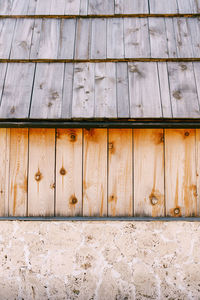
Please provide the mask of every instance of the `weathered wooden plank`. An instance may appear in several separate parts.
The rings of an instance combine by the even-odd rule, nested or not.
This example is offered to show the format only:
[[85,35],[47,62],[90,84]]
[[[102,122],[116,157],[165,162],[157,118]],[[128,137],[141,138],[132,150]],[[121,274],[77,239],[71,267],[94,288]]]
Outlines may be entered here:
[[174,27],[173,18],[165,18],[166,32],[167,38],[168,52],[168,56],[171,58],[177,58],[177,49],[175,36]]
[[124,58],[124,36],[123,27],[124,29],[123,19],[121,18],[112,18],[107,20],[107,58]]
[[74,19],[62,19],[60,22],[60,27],[59,46],[57,58],[60,59],[73,59],[74,57],[75,36],[76,22],[76,20]]
[[184,13],[182,14],[187,13],[192,13],[193,11],[192,12],[191,1],[189,0],[177,0],[178,7],[179,13]]
[[65,15],[79,15],[80,9],[80,0],[66,0],[65,3]]
[[135,129],[134,132],[134,216],[142,216],[159,217],[164,216],[165,205],[164,204],[164,138],[163,129]]
[[11,11],[12,5],[13,0],[9,0],[5,1],[6,0],[0,0],[0,15],[9,15]]
[[200,177],[200,129],[196,129],[196,168],[197,184],[197,216],[200,216],[200,179],[199,181]]
[[165,23],[165,19],[163,18],[149,18],[149,33],[150,37],[151,57],[154,58],[167,58],[168,56],[168,49],[166,32],[165,27],[166,29]]
[[27,216],[27,202],[28,192],[27,187],[28,180],[27,176],[28,170],[28,129],[16,129],[12,128],[10,132],[10,161],[9,184],[9,216]]
[[[149,0],[150,12],[150,13],[155,14],[174,14],[178,13],[178,11],[177,0],[168,0],[170,1],[162,0]],[[182,1],[184,0],[179,0]]]
[[8,179],[9,163],[9,159],[7,160],[8,155],[9,157],[9,148],[7,144],[7,129],[0,128],[0,153],[1,151],[0,160],[0,167],[1,165],[0,172],[0,216],[7,216],[8,214]]
[[87,15],[88,13],[88,0],[80,0],[80,9],[79,14],[82,15]]
[[129,118],[130,116],[130,106],[129,95],[128,76],[128,67],[127,63],[117,63],[116,66],[116,73],[117,93],[117,117],[120,118]]
[[38,56],[35,58],[44,59],[57,59],[58,55],[59,42],[60,36],[60,20],[58,19],[43,19],[42,24],[40,36],[40,39],[38,51]]
[[57,132],[56,157],[56,216],[73,216],[82,215],[82,129],[58,129]]
[[192,40],[193,56],[197,58],[200,57],[200,42],[199,44],[200,38],[200,22],[199,18],[188,18],[187,22],[188,22],[189,31],[191,35]]
[[64,15],[65,11],[65,8],[66,0],[51,0],[51,4],[50,13],[52,15]]
[[9,63],[8,67],[2,99],[0,110],[0,118],[27,118],[29,113],[30,102],[33,82],[33,76],[34,72],[35,64],[29,63],[26,64],[22,63],[14,64],[16,63]]
[[195,136],[196,132],[195,129],[178,129],[180,130],[172,129],[166,129],[165,132],[165,185],[166,207],[166,212],[167,216],[172,216],[176,217],[183,216],[197,216],[197,184],[196,169]]
[[68,119],[72,117],[72,97],[73,91],[74,65],[73,63],[69,63],[65,64],[64,80],[63,83],[63,95],[61,113],[61,118],[63,118]]
[[64,64],[60,63],[52,64],[41,63],[37,64],[35,78],[34,87],[33,91],[32,102],[30,114],[31,118],[60,118],[61,115],[62,101],[63,79],[64,75]]
[[121,0],[115,0],[115,14],[142,14],[149,13],[148,4],[148,0],[125,0],[127,1]]
[[33,35],[31,44],[30,57],[31,59],[35,59],[38,58],[39,49],[40,43],[40,34],[41,36],[42,25],[43,19],[35,19],[33,31]]
[[14,19],[0,19],[0,58],[4,59],[8,59],[10,56],[10,51],[12,43],[12,39],[13,37],[16,20]]
[[88,9],[88,14],[91,15],[110,15],[114,14],[114,0],[104,1],[106,0],[89,0]]
[[108,216],[133,216],[133,179],[132,156],[132,129],[109,129],[109,147],[108,170]]
[[39,15],[48,15],[50,14],[51,6],[51,1],[43,0],[37,0],[36,13],[34,14]]
[[150,117],[156,118],[162,117],[161,101],[160,96],[160,90],[158,76],[157,63],[153,62],[148,63],[144,63],[129,63],[128,67],[129,71],[129,80],[130,102],[130,111],[131,117],[136,118],[152,118]]
[[18,19],[17,21],[14,35],[12,45],[10,57],[12,59],[29,59],[30,55],[30,51],[32,38],[34,25],[34,19]]
[[168,71],[166,62],[158,62],[158,71],[159,79],[160,93],[161,101],[162,113],[164,118],[172,118],[172,111],[171,102],[170,91],[168,75]]
[[91,59],[104,59],[106,58],[106,54],[107,34],[107,20],[105,19],[95,18],[97,19],[92,19],[92,28],[91,47]]
[[168,63],[169,82],[170,86],[170,90],[172,106],[172,113],[174,118],[196,118],[200,116],[200,112],[197,94],[193,65],[192,63]]
[[193,62],[194,73],[195,77],[195,81],[197,93],[198,100],[199,106],[200,108],[200,84],[199,86],[200,78],[200,63],[198,62]]
[[94,97],[94,64],[88,63],[82,63],[80,64],[75,64],[74,69],[73,93],[72,108],[72,118],[90,118],[94,117],[94,104],[95,106]]
[[150,57],[150,48],[149,37],[148,26],[148,22],[147,18],[125,18],[124,21],[124,38],[125,54],[125,58],[129,58]]
[[95,66],[95,117],[100,118],[116,118],[117,116],[116,90],[116,65],[113,63],[96,63]]
[[29,1],[27,0],[13,0],[12,3],[12,5],[10,13],[12,15],[26,15],[28,11]]
[[77,22],[76,36],[75,51],[75,58],[78,59],[89,59],[90,57],[91,39],[91,19],[78,19]]
[[0,102],[1,104],[1,100],[4,87],[5,80],[6,76],[7,68],[7,64],[5,63],[0,63],[0,71],[1,69],[0,76]]
[[37,0],[29,0],[29,3],[27,15],[35,15],[36,12]]
[[54,216],[54,199],[55,177],[55,129],[33,129],[31,128],[29,132],[29,177],[28,186],[28,216]]
[[190,58],[188,57],[193,57],[193,52],[191,35],[189,29],[187,18],[175,18],[173,19],[174,23],[174,27],[176,40],[177,48],[177,53],[178,57],[182,58],[183,57]]
[[107,129],[91,129],[89,130],[84,130],[84,139],[83,178],[83,216],[107,216]]

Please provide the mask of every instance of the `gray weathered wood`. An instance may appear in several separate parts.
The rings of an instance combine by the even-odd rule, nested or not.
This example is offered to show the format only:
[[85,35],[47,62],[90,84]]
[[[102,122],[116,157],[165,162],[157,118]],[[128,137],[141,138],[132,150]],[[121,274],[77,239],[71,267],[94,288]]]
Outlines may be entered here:
[[189,31],[191,35],[192,40],[193,54],[194,57],[199,58],[200,56],[200,22],[199,18],[190,18],[186,21],[188,22],[189,30]]
[[165,19],[163,18],[149,18],[149,31],[150,39],[151,53],[151,57],[154,58],[167,58],[168,56],[168,49],[166,33],[165,26]]
[[62,19],[60,25],[60,31],[59,46],[57,59],[73,59],[74,57],[74,52],[75,38],[76,20],[74,19]]
[[34,20],[32,19],[17,19],[17,21],[14,35],[12,45],[10,58],[13,59],[29,59],[30,55],[30,51],[32,38],[34,25]]
[[63,94],[62,105],[61,114],[61,118],[65,118],[68,119],[72,117],[72,104],[73,86],[73,82],[74,68],[74,64],[72,63],[67,63],[69,64],[65,64],[65,69],[63,85]]
[[149,41],[148,26],[148,22],[146,18],[140,18],[142,19],[136,18],[128,18],[124,19],[124,33],[125,53],[125,58],[131,58],[136,57],[134,58],[143,57],[150,57],[150,48]]
[[64,63],[48,64],[41,64],[37,64],[35,78],[30,115],[31,118],[40,118],[44,119],[49,118],[60,118],[61,114],[62,100],[63,78],[64,74]]
[[0,71],[1,69],[0,76],[0,102],[1,104],[1,99],[4,87],[5,80],[7,68],[7,64],[5,63],[0,63]]
[[91,47],[91,58],[94,59],[102,59],[106,58],[106,53],[107,37],[106,39],[107,34],[106,30],[107,26],[106,22],[108,21],[106,19],[102,19],[96,18],[98,19],[92,19],[92,28]]
[[5,83],[4,92],[3,90],[2,100],[0,108],[0,118],[28,118],[31,94],[33,81],[35,64],[27,63],[28,64],[20,63],[17,64],[13,63],[8,64],[8,68]]
[[[13,0],[12,3],[12,5],[10,13],[12,15],[26,15],[28,11],[29,1],[30,0]],[[4,0],[6,1],[8,0]]]
[[191,118],[200,117],[199,105],[197,95],[195,80],[193,67],[192,63],[168,63],[169,79],[170,88],[171,96],[172,108],[173,118]]
[[48,0],[37,0],[36,13],[36,15],[49,15],[51,10],[51,0],[50,1]]
[[37,0],[29,0],[29,3],[27,15],[35,15],[36,12]]
[[[155,14],[173,14],[178,13],[178,11],[177,0],[167,0],[169,1],[163,0],[149,0],[150,12],[150,13]],[[182,0],[181,0],[179,1],[184,1]]]
[[167,41],[168,47],[168,56],[171,58],[176,58],[177,56],[177,49],[175,36],[174,27],[173,18],[165,18],[166,30]]
[[95,66],[95,117],[100,118],[116,118],[117,116],[116,90],[116,67],[115,63],[96,63]]
[[79,10],[80,15],[87,15],[88,13],[88,0],[80,0],[80,12]]
[[191,1],[189,0],[177,0],[178,7],[179,13],[192,13]]
[[106,0],[89,0],[88,9],[88,14],[91,15],[99,14],[106,15],[110,15],[114,14],[114,0],[104,1]]
[[40,41],[40,37],[42,28],[42,24],[43,20],[41,19],[36,19],[34,23],[33,35],[31,45],[30,58],[33,59],[37,58],[38,56]]
[[112,18],[107,20],[107,58],[124,58],[124,45],[123,20],[122,18]]
[[138,118],[152,118],[150,117],[158,118],[162,117],[160,93],[158,76],[157,67],[157,63],[153,62],[147,63],[129,63],[129,79],[130,101],[130,111],[131,117]]
[[9,20],[11,19],[1,19],[0,22],[0,58],[4,59],[8,59],[10,57],[10,53],[12,41],[13,36],[15,27],[16,21],[15,19]]
[[149,12],[148,5],[148,0],[115,0],[115,13],[118,14],[144,14]]
[[65,11],[65,6],[66,0],[51,0],[51,5],[50,14],[53,15],[64,15]]
[[65,3],[65,15],[79,15],[80,9],[80,0],[66,0]]
[[200,107],[200,83],[199,85],[200,81],[200,63],[198,62],[193,62],[194,73],[195,75],[195,80],[197,92],[198,99],[199,105]]
[[0,15],[9,15],[11,11],[12,5],[13,0],[0,0]]
[[129,95],[128,76],[128,67],[127,63],[117,63],[116,66],[116,74],[117,94],[117,117],[120,118],[129,118],[130,116],[130,108]]
[[172,116],[171,99],[170,95],[169,86],[168,71],[166,62],[159,62],[157,63],[158,69],[159,80],[160,90],[161,99],[162,113],[164,118],[171,118]]
[[80,19],[78,20],[77,21],[76,37],[75,50],[75,58],[78,59],[88,59],[90,58],[91,32],[91,20],[89,19]]
[[72,111],[72,118],[90,118],[94,117],[95,102],[94,101],[94,64],[88,63],[82,63],[80,64],[75,64],[74,69],[74,79],[73,90]]

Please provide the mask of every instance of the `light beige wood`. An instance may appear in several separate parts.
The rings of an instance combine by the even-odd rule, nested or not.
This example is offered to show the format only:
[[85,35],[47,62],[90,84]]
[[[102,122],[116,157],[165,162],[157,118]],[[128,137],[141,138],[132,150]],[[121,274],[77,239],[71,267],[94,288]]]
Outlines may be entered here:
[[197,174],[197,216],[200,216],[200,129],[196,129],[196,160],[197,172],[196,176]]
[[9,184],[9,216],[27,216],[27,183],[28,177],[27,179],[28,159],[28,129],[16,129],[14,128],[10,130],[10,161]]
[[108,212],[109,216],[131,216],[133,212],[133,177],[132,154],[132,129],[109,129],[109,143],[108,176]]
[[164,140],[163,129],[135,129],[134,132],[134,215],[144,217],[142,216],[159,217],[164,216],[164,150]]
[[50,216],[54,215],[54,199],[55,177],[55,129],[30,129],[29,134],[29,170],[28,193],[28,216]]
[[82,129],[58,129],[56,136],[57,136],[56,143],[56,216],[78,216],[82,215]]
[[166,208],[166,212],[167,216],[179,217],[180,216],[197,216],[197,188],[196,169],[195,136],[196,132],[195,129],[165,129],[165,176]]
[[0,153],[1,151],[0,160],[0,204],[0,216],[4,216],[8,214],[8,203],[7,199],[8,193],[8,185],[7,180],[8,176],[7,172],[9,168],[9,161],[7,161],[7,152],[9,152],[7,149],[7,129],[0,128]]
[[91,129],[89,130],[84,130],[84,145],[83,184],[83,216],[107,216],[107,129]]

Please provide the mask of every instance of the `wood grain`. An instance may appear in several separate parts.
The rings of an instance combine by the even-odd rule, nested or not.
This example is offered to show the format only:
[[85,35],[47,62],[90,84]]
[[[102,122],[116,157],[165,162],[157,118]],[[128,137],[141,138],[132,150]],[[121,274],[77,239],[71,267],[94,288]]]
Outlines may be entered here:
[[9,137],[9,130],[2,128],[0,128],[0,149],[1,153],[0,158],[0,167],[1,165],[0,172],[0,216],[7,216],[8,214],[8,187],[9,173],[8,175],[9,169],[9,156],[10,152],[9,143],[7,143],[7,134]]

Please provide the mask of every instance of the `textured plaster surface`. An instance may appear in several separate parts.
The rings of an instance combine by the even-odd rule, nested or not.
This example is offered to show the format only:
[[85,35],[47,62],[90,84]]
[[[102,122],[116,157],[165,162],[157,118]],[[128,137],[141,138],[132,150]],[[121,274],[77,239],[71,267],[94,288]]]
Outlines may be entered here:
[[88,300],[97,299],[113,299],[117,300],[140,299],[200,299],[200,223],[174,222],[154,222],[150,223],[142,222],[16,222],[0,222],[0,299],[84,299]]

